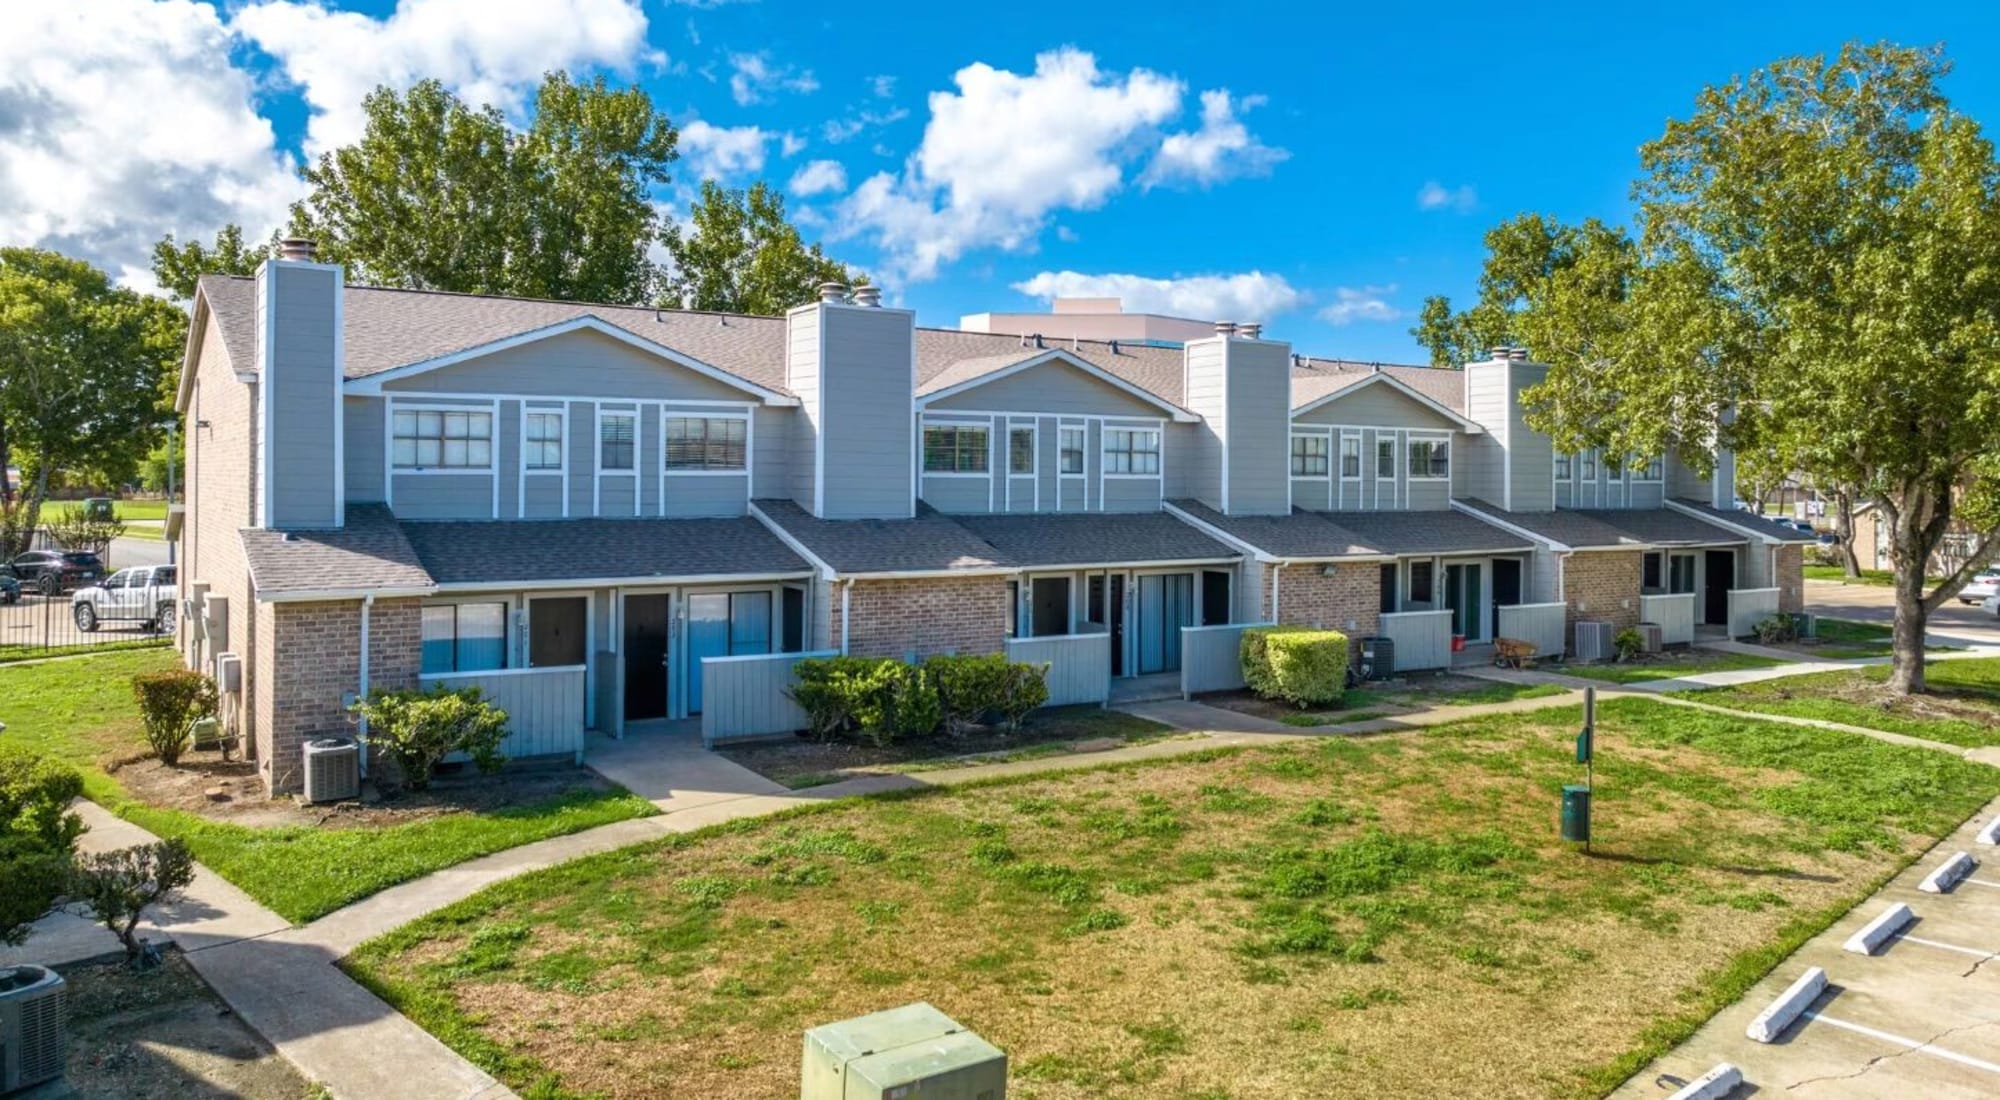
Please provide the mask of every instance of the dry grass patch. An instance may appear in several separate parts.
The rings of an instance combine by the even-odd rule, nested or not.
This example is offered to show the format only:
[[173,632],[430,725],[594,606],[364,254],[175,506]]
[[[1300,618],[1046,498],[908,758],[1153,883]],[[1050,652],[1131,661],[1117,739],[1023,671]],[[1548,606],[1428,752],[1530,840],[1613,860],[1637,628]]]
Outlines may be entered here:
[[1942,754],[1629,699],[1601,707],[1598,846],[1587,856],[1556,839],[1556,788],[1574,778],[1575,708],[1493,717],[1410,734],[1296,744],[829,806],[591,859],[508,883],[364,947],[353,969],[439,1036],[531,1096],[782,1096],[795,1094],[800,1032],[816,1024],[923,998],[1009,1051],[1017,1097],[1537,1096],[1598,1093],[1771,962],[1758,953],[1820,924],[2000,789],[1995,773]]
[[1757,712],[1819,719],[1892,732],[1965,747],[2000,745],[2000,658],[1975,658],[1926,662],[1927,693],[1905,696],[1889,695],[1885,685],[1890,670],[1885,666],[1822,673],[1689,693],[1702,702]]

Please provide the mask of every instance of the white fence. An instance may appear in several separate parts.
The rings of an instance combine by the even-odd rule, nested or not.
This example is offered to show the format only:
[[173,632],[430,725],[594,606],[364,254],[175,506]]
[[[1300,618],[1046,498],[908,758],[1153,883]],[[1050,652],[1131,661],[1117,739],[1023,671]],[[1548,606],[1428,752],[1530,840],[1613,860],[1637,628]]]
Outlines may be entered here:
[[1047,666],[1048,706],[1103,704],[1108,700],[1110,691],[1110,635],[1105,633],[1007,639],[1006,656],[1009,661]]
[[1270,625],[1262,622],[1181,628],[1182,650],[1181,681],[1184,698],[1207,692],[1238,690],[1244,687],[1240,654],[1242,633],[1253,626]]
[[[1559,657],[1565,652],[1566,604],[1560,602],[1499,606],[1498,611],[1498,636],[1533,643],[1540,657]],[[1401,664],[1400,645],[1397,657]]]
[[1396,671],[1447,668],[1451,659],[1450,641],[1452,612],[1447,610],[1388,613],[1380,616],[1380,634],[1394,642],[1394,667]]
[[571,754],[580,764],[584,746],[586,665],[571,666],[497,670],[478,672],[428,674],[420,677],[420,685],[427,689],[440,686],[455,689],[477,687],[487,701],[508,714],[507,732],[500,751],[509,758]]
[[1663,645],[1692,643],[1694,636],[1696,594],[1691,593],[1642,595],[1640,599],[1640,620],[1660,625]]
[[1780,590],[1776,588],[1760,588],[1756,589],[1733,589],[1728,592],[1728,608],[1727,615],[1729,635],[1733,638],[1740,638],[1755,633],[1756,624],[1778,612]]
[[787,734],[806,727],[806,715],[787,693],[794,682],[793,667],[802,659],[838,656],[836,651],[713,657],[702,658],[702,733],[705,747],[736,740]]

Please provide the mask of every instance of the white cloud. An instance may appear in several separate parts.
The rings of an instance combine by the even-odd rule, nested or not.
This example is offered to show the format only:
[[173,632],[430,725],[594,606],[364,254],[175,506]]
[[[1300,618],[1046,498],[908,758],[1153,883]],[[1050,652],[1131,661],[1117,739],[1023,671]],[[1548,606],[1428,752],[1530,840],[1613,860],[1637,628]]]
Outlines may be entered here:
[[1139,180],[1144,187],[1184,182],[1206,188],[1229,178],[1265,175],[1290,155],[1287,151],[1265,145],[1251,134],[1236,113],[1240,110],[1246,112],[1264,103],[1264,97],[1254,96],[1235,101],[1226,89],[1201,92],[1202,120],[1198,130],[1167,135]]
[[1140,68],[1122,76],[1100,72],[1092,55],[1070,47],[1037,55],[1034,73],[1023,75],[976,62],[955,73],[956,91],[935,92],[928,98],[931,117],[920,146],[900,175],[880,173],[862,182],[844,203],[842,220],[850,232],[865,231],[875,238],[898,273],[911,280],[932,277],[940,266],[977,247],[1023,248],[1032,244],[1054,210],[1096,208],[1123,184],[1125,165],[1153,132],[1179,109],[1183,88],[1179,81]]
[[782,157],[789,158],[796,155],[807,147],[807,140],[792,132],[788,131],[780,135],[780,149]]
[[756,174],[763,170],[767,157],[767,147],[778,135],[755,126],[721,127],[696,119],[683,125],[679,132],[679,147],[692,169],[693,177],[725,180],[735,176]]
[[[401,89],[422,78],[435,77],[472,104],[490,103],[518,116],[526,95],[549,69],[602,67],[629,74],[640,65],[661,65],[666,58],[646,44],[647,22],[638,0],[400,0],[393,13],[380,19],[354,11],[329,11],[315,0],[261,0],[237,11],[230,28],[278,60],[285,78],[299,87],[313,112],[305,146],[310,155],[353,141],[364,131],[363,97],[380,85]],[[209,63],[220,64],[227,55],[218,50]]]
[[277,150],[272,127],[254,108],[252,77],[228,63],[230,39],[213,6],[186,2],[145,3],[134,0],[73,0],[67,3],[10,5],[0,35],[0,242],[52,248],[96,262],[130,285],[153,290],[149,248],[165,232],[206,238],[228,221],[241,222],[254,240],[266,236],[301,190],[291,158]]
[[897,107],[886,111],[874,111],[862,110],[844,118],[827,120],[822,126],[822,135],[829,144],[840,144],[853,139],[868,129],[884,127],[909,117],[909,109]]
[[1383,286],[1341,287],[1335,289],[1335,300],[1318,311],[1319,318],[1338,327],[1357,322],[1390,322],[1402,319],[1406,315],[1387,300],[1397,291],[1396,284]]
[[1124,311],[1162,314],[1203,319],[1265,320],[1304,305],[1307,295],[1291,286],[1284,277],[1259,271],[1166,278],[1147,277],[1134,274],[1089,274],[1066,271],[1040,273],[1011,287],[1018,291],[1050,302],[1059,297],[1114,297],[1120,299]]
[[818,90],[819,84],[810,70],[798,70],[791,66],[781,66],[772,61],[767,50],[751,53],[731,53],[728,60],[733,71],[730,80],[732,96],[739,105],[748,106],[759,102],[772,92],[785,91],[806,94]]
[[793,175],[788,185],[790,192],[796,196],[803,197],[845,190],[847,185],[845,169],[838,161],[822,159],[808,162]]
[[1425,183],[1418,192],[1417,201],[1419,209],[1429,211],[1448,209],[1460,213],[1469,212],[1477,207],[1478,199],[1476,190],[1470,183],[1456,188],[1448,188],[1433,179]]
[[885,74],[868,77],[868,83],[872,94],[879,98],[888,98],[893,97],[898,77],[892,75]]

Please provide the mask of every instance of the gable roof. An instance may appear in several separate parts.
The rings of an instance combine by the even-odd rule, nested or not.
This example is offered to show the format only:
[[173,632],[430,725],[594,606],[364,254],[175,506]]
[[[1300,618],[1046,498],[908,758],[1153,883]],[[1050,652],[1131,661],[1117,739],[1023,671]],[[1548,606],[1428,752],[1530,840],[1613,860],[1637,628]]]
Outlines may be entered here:
[[1364,374],[1325,374],[1302,377],[1295,374],[1292,381],[1292,406],[1291,415],[1295,418],[1334,401],[1350,396],[1370,386],[1383,386],[1401,394],[1431,412],[1449,421],[1467,434],[1478,434],[1484,431],[1482,426],[1463,415],[1455,406],[1444,403],[1384,369]]
[[1027,568],[1073,567],[1181,562],[1234,562],[1242,554],[1166,512],[1140,513],[1044,513],[1028,515],[956,515],[950,519],[981,538],[1012,563]]
[[1076,370],[1159,410],[1178,422],[1197,422],[1199,417],[1143,387],[1106,369],[1077,353],[1057,348],[1039,350],[1019,349],[1015,352],[980,357],[952,363],[928,378],[920,380],[916,388],[917,406],[922,408],[935,401],[956,395],[1042,365],[1054,363]]
[[453,586],[572,581],[581,587],[612,580],[628,582],[702,577],[808,575],[812,567],[755,519],[735,518],[412,521],[401,524],[404,534],[424,568],[440,585]]
[[988,543],[921,502],[915,517],[904,519],[862,520],[829,520],[816,517],[788,499],[756,499],[751,505],[775,528],[837,574],[844,576],[920,573],[996,573],[1013,571],[1013,564]]
[[1386,552],[1335,521],[1330,515],[1294,508],[1289,514],[1270,516],[1230,516],[1193,499],[1178,499],[1168,502],[1172,508],[1187,515],[1193,522],[1213,529],[1273,560],[1321,561],[1348,558],[1382,558]]
[[365,592],[423,593],[435,584],[388,507],[378,504],[357,504],[348,506],[343,528],[292,532],[263,528],[247,528],[240,531],[256,600],[267,601],[300,600],[317,594],[352,592],[355,599]]
[[1672,498],[1666,502],[1667,507],[1701,518],[1715,525],[1740,532],[1767,543],[1816,543],[1817,536],[1738,509],[1720,509],[1692,499]]
[[1318,388],[1314,396],[1321,396],[1378,374],[1386,374],[1410,389],[1455,412],[1463,413],[1465,409],[1464,374],[1460,369],[1360,362],[1302,356],[1295,357],[1292,373],[1295,406],[1302,403],[1299,386],[1304,383],[1309,391]]

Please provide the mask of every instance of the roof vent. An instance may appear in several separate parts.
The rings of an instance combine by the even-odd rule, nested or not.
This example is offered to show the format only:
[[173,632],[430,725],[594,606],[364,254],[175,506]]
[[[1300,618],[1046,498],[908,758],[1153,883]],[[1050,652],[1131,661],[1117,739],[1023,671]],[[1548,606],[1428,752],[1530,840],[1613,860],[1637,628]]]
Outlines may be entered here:
[[846,284],[834,281],[830,281],[820,284],[819,289],[821,303],[841,303],[846,300],[848,292]]
[[283,261],[314,262],[316,254],[316,243],[312,239],[299,237],[290,237],[280,240],[278,258]]
[[1261,322],[1239,322],[1237,326],[1237,334],[1247,339],[1261,339]]
[[1297,369],[1304,367],[1305,361],[1303,355],[1295,353],[1290,356],[1292,368]]
[[863,283],[853,288],[853,303],[858,306],[873,308],[878,308],[881,304],[881,288]]
[[1115,356],[1120,354],[1120,349],[1119,342],[1115,339],[1111,339],[1108,344],[1110,354]]
[[1235,334],[1237,327],[1236,323],[1232,321],[1219,321],[1214,322],[1214,330],[1217,335],[1222,336],[1230,336]]
[[1490,358],[1495,361],[1503,361],[1509,358],[1512,349],[1506,345],[1496,345],[1490,351]]
[[1509,349],[1507,357],[1510,361],[1517,362],[1525,362],[1528,358],[1528,349],[1518,346]]
[[1044,337],[1039,333],[1031,335],[1036,349],[1045,349]]

